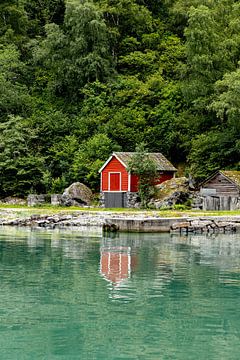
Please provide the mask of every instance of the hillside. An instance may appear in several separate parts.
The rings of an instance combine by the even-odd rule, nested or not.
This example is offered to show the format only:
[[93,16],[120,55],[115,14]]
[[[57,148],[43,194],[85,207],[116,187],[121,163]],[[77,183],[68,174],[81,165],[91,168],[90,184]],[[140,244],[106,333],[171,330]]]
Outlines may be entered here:
[[239,68],[240,54],[240,3],[232,0],[217,1],[183,0],[99,0],[92,1],[63,0],[2,0],[0,6],[0,197],[14,195],[23,196],[31,192],[60,192],[72,182],[81,181],[97,192],[99,184],[98,170],[112,151],[134,151],[136,145],[144,142],[150,152],[162,152],[176,166],[184,164],[187,170],[198,182],[211,172],[220,168],[240,170],[240,72]]

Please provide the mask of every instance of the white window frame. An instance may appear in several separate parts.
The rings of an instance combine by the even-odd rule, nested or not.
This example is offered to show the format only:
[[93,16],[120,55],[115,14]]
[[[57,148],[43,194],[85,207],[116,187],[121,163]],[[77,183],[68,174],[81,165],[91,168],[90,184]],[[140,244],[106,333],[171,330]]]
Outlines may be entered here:
[[131,192],[131,174],[132,173],[128,172],[128,192]]

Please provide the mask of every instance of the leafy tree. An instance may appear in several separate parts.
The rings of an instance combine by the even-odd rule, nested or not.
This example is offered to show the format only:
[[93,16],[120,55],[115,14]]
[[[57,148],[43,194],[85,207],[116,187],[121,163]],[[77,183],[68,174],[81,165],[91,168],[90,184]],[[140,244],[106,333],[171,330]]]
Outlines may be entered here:
[[65,4],[64,0],[41,0],[43,1],[35,0],[22,0],[29,22],[29,27],[28,31],[29,35],[34,37],[37,35],[45,35],[44,26],[50,23],[55,23],[60,25],[63,23],[65,10]]
[[55,24],[50,24],[46,25],[47,36],[36,53],[36,59],[46,67],[47,71],[53,75],[50,84],[55,93],[59,95],[64,96],[72,100],[78,98],[81,92],[81,88],[88,82],[92,82],[97,80],[102,81],[106,80],[112,72],[112,60],[109,49],[108,40],[108,30],[104,21],[102,13],[93,3],[88,2],[84,2],[79,4],[71,3],[67,4],[63,26],[61,27]]
[[48,184],[49,188],[49,191],[58,192],[62,192],[67,185],[74,181],[74,175],[72,169],[74,158],[79,148],[79,142],[75,135],[67,135],[59,140],[58,142],[54,142],[50,148],[48,152],[48,158],[47,160],[49,172],[49,180]]
[[147,203],[154,194],[155,190],[154,186],[157,175],[157,170],[156,165],[153,160],[152,161],[147,152],[143,143],[136,147],[136,154],[134,154],[128,166],[128,171],[138,176],[138,191],[141,202],[142,207],[147,207]]
[[72,181],[79,180],[89,183],[95,191],[99,186],[98,169],[113,150],[133,151],[138,143],[145,141],[150,151],[164,151],[168,157],[176,162],[184,162],[188,159],[189,168],[197,178],[201,179],[217,168],[239,168],[240,127],[239,114],[240,4],[234,0],[82,0],[2,0],[0,6],[0,78],[1,174],[1,185],[2,193],[26,194],[31,188],[35,191],[60,191]]
[[240,146],[240,142],[233,142],[233,137],[231,132],[227,130],[223,131],[213,130],[205,134],[198,135],[192,142],[192,146],[190,154],[188,159],[190,166],[190,170],[196,180],[199,181],[203,180],[214,171],[221,169],[234,168],[240,167],[239,166]]
[[24,196],[30,192],[41,192],[45,190],[42,184],[42,180],[44,172],[44,158],[36,152],[34,150],[34,143],[36,136],[33,131],[29,127],[27,121],[26,121],[18,116],[14,117],[12,116],[6,121],[0,124],[0,192],[1,196],[12,195]]
[[99,189],[99,170],[103,164],[113,151],[119,151],[121,148],[112,141],[104,134],[97,134],[88,140],[83,142],[79,147],[79,148],[75,155],[72,170],[73,168],[74,178],[75,180],[84,182],[94,189]]
[[0,77],[0,120],[6,117],[11,114],[25,115],[29,114],[31,103],[31,98],[29,94],[26,86],[23,82],[23,74],[25,70],[25,65],[20,59],[20,52],[17,50],[15,45],[11,44],[12,45],[2,46],[0,44],[0,66],[1,70]]
[[22,42],[26,40],[27,31],[28,27],[28,20],[27,15],[21,2],[17,0],[2,0],[0,6],[0,43],[4,43],[9,42],[16,44],[21,45]]
[[239,138],[240,136],[240,96],[239,98],[240,92],[240,70],[238,67],[235,72],[228,73],[224,75],[223,79],[218,81],[215,86],[216,92],[216,96],[215,100],[211,103],[211,108],[216,111],[217,116],[220,118],[224,128],[227,126],[231,128],[233,133]]

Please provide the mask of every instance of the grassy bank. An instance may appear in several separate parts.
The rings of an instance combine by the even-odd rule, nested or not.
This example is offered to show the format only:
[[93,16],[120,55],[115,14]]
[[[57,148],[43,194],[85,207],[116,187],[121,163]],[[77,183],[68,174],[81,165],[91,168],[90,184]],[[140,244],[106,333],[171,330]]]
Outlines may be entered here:
[[14,217],[12,216],[21,217],[27,217],[35,214],[38,215],[42,215],[44,214],[48,215],[64,213],[73,214],[73,213],[90,212],[96,213],[103,212],[110,212],[114,214],[124,215],[128,216],[135,215],[160,216],[161,217],[183,217],[187,216],[191,217],[212,216],[240,216],[240,210],[232,211],[219,211],[179,210],[151,210],[120,208],[97,208],[61,207],[48,205],[44,205],[40,207],[31,207],[19,205],[0,205],[0,217]]

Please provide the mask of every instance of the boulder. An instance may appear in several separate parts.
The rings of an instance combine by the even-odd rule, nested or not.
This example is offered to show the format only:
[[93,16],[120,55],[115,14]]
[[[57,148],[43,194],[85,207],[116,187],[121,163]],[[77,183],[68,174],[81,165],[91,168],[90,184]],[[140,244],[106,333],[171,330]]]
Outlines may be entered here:
[[4,204],[13,205],[26,205],[26,203],[27,203],[25,199],[20,198],[16,197],[7,197],[5,198],[0,200],[0,203]]
[[82,183],[78,182],[75,182],[65,189],[63,194],[62,197],[62,201],[64,205],[69,206],[90,205],[91,202],[93,197],[92,191],[87,186]]
[[189,190],[188,183],[188,179],[185,177],[181,177],[179,178],[173,178],[162,183],[156,186],[157,192],[156,196],[158,200],[162,200],[166,198],[171,196],[173,193],[178,192],[188,192]]
[[156,194],[154,199],[152,199],[149,205],[154,207],[158,209],[165,208],[171,208],[175,205],[179,205],[184,204],[188,201],[191,196],[188,185],[188,179],[184,177],[180,177],[182,178],[173,178],[162,183],[156,186]]

